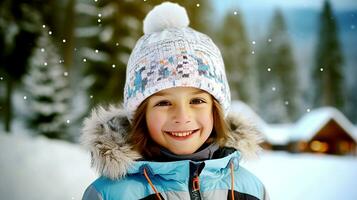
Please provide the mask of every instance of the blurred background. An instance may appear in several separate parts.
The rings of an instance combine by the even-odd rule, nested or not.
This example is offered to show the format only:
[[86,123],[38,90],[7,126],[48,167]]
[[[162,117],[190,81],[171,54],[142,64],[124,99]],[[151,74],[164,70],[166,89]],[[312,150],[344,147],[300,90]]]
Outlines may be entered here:
[[[192,0],[188,1],[175,1],[186,8],[190,19],[190,26],[210,36],[222,51],[233,99],[232,112],[239,112],[252,120],[263,133],[265,140],[263,146],[266,150],[261,160],[247,163],[247,167],[256,172],[272,191],[272,199],[334,199],[339,198],[325,191],[334,191],[338,194],[350,194],[343,199],[357,199],[357,194],[350,189],[357,184],[357,65],[357,2],[353,0],[288,0]],[[147,12],[162,1],[155,0],[49,0],[1,0],[0,6],[0,176],[0,196],[9,199],[79,199],[83,190],[96,176],[89,168],[89,159],[78,143],[82,121],[97,104],[119,104],[122,100],[126,66],[130,53],[136,42],[143,35],[142,20]],[[326,185],[316,193],[315,186],[321,188],[320,180],[328,180],[331,171],[342,173],[339,181]],[[44,184],[49,176],[56,177],[51,180],[60,184],[59,189],[67,190],[67,196],[63,196],[63,191],[52,191],[54,186]],[[292,170],[298,175],[304,174],[304,178],[310,177],[312,183],[307,187],[301,176],[292,176]],[[33,171],[41,174],[32,188],[28,186],[35,178]],[[24,196],[37,190],[43,191],[31,197]],[[297,161],[308,168],[297,168]],[[285,183],[294,179],[297,185]],[[25,188],[23,192],[17,193],[18,187]],[[285,193],[290,193],[290,198],[286,198]],[[311,198],[302,195],[311,194]]]

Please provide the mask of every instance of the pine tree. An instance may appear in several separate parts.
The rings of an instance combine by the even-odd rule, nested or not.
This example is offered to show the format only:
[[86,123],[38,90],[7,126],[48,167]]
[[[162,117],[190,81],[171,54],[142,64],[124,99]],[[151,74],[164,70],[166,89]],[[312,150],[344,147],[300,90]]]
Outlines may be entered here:
[[149,6],[144,2],[140,1],[112,1],[108,0],[94,1],[88,1],[82,0],[77,3],[76,7],[77,15],[81,17],[81,21],[77,22],[76,34],[78,41],[80,60],[77,60],[77,63],[84,66],[83,74],[91,78],[93,82],[89,89],[89,96],[93,98],[92,103],[94,104],[105,101],[113,101],[117,102],[122,99],[125,76],[126,66],[131,50],[134,46],[136,41],[142,34],[142,25],[139,19],[144,17],[144,11]]
[[333,106],[339,109],[343,110],[345,104],[345,100],[343,76],[343,59],[339,41],[338,36],[337,24],[336,19],[333,15],[332,8],[329,1],[325,1],[322,12],[320,16],[320,23],[318,35],[318,40],[316,50],[316,58],[312,73],[313,84],[314,87],[313,98],[314,107],[325,106]]
[[39,35],[41,26],[41,17],[36,7],[34,2],[23,0],[14,1],[10,0],[0,1],[0,64],[1,71],[4,76],[2,82],[5,82],[5,97],[0,106],[3,108],[0,114],[4,116],[4,126],[6,132],[11,132],[11,124],[13,116],[13,106],[12,97],[14,92],[17,88],[17,83],[23,76],[26,72],[26,66],[29,57],[33,49],[33,44]]
[[260,93],[261,93],[260,104],[260,110],[261,114],[267,121],[272,123],[285,122],[296,120],[299,114],[299,106],[301,99],[301,91],[298,82],[298,75],[288,34],[284,18],[280,10],[276,10],[273,17],[268,36],[265,41],[261,51],[259,54],[257,63],[259,71]]
[[220,48],[222,52],[224,60],[230,87],[231,89],[233,99],[240,99],[245,102],[251,105],[254,104],[254,100],[255,100],[253,92],[255,90],[254,86],[256,86],[254,79],[254,68],[249,65],[249,57],[251,52],[250,49],[247,35],[246,35],[244,26],[240,15],[234,15],[233,11],[227,13],[223,20],[223,26],[218,29],[221,30],[230,30],[228,31],[219,31],[219,40]]
[[68,85],[67,75],[64,70],[64,67],[57,52],[56,49],[48,35],[44,34],[37,40],[37,47],[34,51],[30,61],[29,71],[24,80],[26,91],[27,89],[28,96],[26,96],[31,113],[30,126],[37,130],[40,134],[50,138],[66,139],[70,139],[68,135],[66,135],[66,122],[65,115],[69,112],[70,106],[69,107],[70,92]]

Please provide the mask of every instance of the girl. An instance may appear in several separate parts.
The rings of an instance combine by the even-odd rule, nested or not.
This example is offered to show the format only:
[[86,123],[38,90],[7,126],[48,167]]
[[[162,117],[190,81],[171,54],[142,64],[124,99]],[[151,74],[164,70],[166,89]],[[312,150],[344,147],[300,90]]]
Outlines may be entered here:
[[88,200],[103,199],[107,200],[118,199],[132,200],[139,199],[268,199],[263,184],[251,173],[239,165],[239,161],[242,156],[252,154],[258,149],[259,135],[253,128],[236,117],[226,116],[230,103],[230,93],[226,78],[223,61],[219,50],[209,37],[188,27],[189,21],[185,9],[177,4],[166,2],[152,9],[144,20],[144,35],[137,43],[130,57],[127,68],[127,75],[124,93],[124,109],[111,106],[107,108],[99,107],[93,111],[91,117],[85,120],[81,138],[84,145],[90,150],[92,157],[92,165],[97,169],[101,176],[86,189],[83,199]]

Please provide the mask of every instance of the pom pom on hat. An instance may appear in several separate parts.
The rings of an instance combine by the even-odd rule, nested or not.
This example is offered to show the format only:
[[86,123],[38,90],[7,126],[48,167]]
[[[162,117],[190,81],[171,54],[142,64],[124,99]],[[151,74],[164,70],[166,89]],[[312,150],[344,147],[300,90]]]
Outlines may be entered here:
[[181,6],[176,3],[166,2],[154,7],[147,15],[145,18],[143,23],[144,23],[143,27],[144,31],[145,34],[149,34],[154,32],[158,32],[168,28],[181,28],[188,27],[189,23],[189,19],[186,11],[184,7]]

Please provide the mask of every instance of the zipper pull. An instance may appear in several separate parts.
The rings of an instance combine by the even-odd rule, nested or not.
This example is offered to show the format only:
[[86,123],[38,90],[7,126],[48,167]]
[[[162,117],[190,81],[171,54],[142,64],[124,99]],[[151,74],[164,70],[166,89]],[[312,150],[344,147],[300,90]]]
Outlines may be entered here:
[[200,177],[197,176],[193,177],[193,181],[192,179],[193,185],[193,191],[199,191],[200,189],[199,178]]

